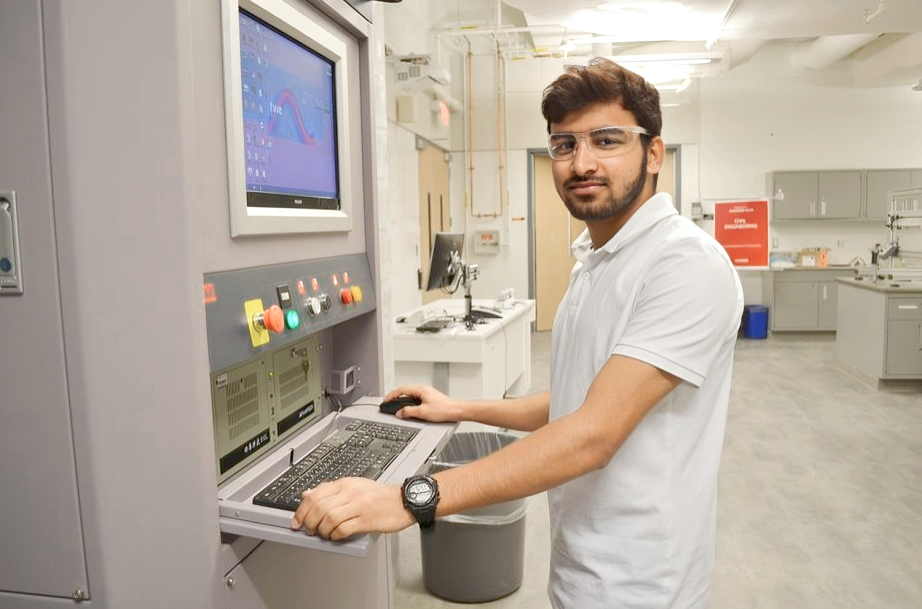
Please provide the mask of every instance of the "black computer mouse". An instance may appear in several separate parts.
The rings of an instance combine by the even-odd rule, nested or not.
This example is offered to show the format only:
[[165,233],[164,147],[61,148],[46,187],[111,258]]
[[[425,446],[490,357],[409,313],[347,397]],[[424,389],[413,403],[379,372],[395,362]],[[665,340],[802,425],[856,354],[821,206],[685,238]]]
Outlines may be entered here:
[[416,397],[412,396],[402,395],[390,400],[382,402],[379,407],[380,412],[393,415],[406,406],[413,406],[418,405],[422,402]]

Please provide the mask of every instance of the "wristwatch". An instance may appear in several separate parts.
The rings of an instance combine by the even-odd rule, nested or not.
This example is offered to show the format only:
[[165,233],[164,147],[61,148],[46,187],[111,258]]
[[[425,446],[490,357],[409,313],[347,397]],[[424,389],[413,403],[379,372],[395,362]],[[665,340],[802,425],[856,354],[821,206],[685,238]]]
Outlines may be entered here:
[[406,479],[402,487],[402,495],[404,507],[411,512],[423,530],[430,527],[434,524],[436,510],[440,496],[437,481],[428,475],[417,475]]

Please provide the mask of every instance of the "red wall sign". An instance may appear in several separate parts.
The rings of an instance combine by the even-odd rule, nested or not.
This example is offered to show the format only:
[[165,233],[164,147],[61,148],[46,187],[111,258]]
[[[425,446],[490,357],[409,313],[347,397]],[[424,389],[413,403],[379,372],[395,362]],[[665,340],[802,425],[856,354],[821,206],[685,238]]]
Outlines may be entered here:
[[768,239],[768,200],[763,200],[737,202],[717,202],[714,209],[715,231],[715,238],[724,247],[736,267],[767,267],[769,262]]

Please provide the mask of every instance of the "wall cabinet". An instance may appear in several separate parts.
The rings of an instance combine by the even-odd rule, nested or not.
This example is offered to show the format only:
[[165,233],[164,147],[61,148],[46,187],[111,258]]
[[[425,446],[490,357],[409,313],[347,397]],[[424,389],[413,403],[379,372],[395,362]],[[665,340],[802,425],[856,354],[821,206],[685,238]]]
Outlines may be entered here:
[[771,179],[771,189],[773,204],[773,219],[779,220],[790,219],[844,219],[859,218],[861,214],[864,189],[864,172],[860,170],[845,170],[843,171],[797,171],[773,173]]
[[922,169],[883,169],[879,170],[868,170],[866,184],[866,205],[864,218],[885,220],[889,209],[889,192],[893,190],[901,190],[918,187],[922,187]]
[[853,276],[855,271],[848,269],[794,269],[773,272],[771,308],[769,313],[772,331],[835,331],[837,320],[838,288],[835,278]]
[[769,174],[768,186],[772,203],[772,220],[839,219],[860,219],[885,220],[888,212],[890,191],[922,187],[922,169],[904,169],[782,171]]

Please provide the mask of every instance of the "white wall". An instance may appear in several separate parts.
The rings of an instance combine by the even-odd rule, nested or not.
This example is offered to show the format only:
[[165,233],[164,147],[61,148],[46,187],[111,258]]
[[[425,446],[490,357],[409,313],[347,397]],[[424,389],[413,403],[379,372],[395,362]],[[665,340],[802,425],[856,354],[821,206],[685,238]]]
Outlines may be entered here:
[[[922,94],[911,91],[909,87],[851,88],[848,63],[826,71],[811,71],[793,67],[788,58],[795,45],[791,43],[767,43],[750,60],[718,76],[699,80],[686,93],[688,104],[664,108],[664,140],[681,148],[681,212],[688,217],[692,201],[701,201],[709,213],[715,200],[767,197],[767,174],[773,171],[803,169],[861,169],[922,167]],[[546,126],[540,112],[541,90],[563,71],[563,59],[506,61],[504,130],[508,179],[502,216],[476,219],[471,212],[464,114],[453,114],[450,147],[452,154],[452,202],[455,228],[471,232],[483,228],[500,230],[502,244],[497,255],[478,256],[469,251],[467,258],[481,266],[481,279],[474,284],[474,297],[492,297],[501,289],[512,286],[520,298],[528,294],[528,151],[545,147]],[[868,262],[873,244],[887,241],[882,221],[775,222],[770,230],[779,250],[795,250],[805,247],[830,247],[830,262],[846,264],[859,256]],[[473,126],[478,138],[496,117],[490,103],[495,94],[489,72],[479,67],[474,76]],[[487,172],[496,170],[496,151],[481,139],[475,139],[475,180],[496,181]],[[464,79],[463,64],[454,48],[442,44],[442,61],[452,69],[454,95],[463,102],[466,91],[456,88]],[[764,274],[755,273],[746,275],[747,302],[762,302]],[[415,0],[408,0],[387,11],[388,20],[404,21],[404,12],[416,10]],[[436,44],[417,31],[421,22],[413,21],[411,27],[402,22],[401,35],[415,35],[423,44]],[[714,223],[705,221],[700,226],[712,232]],[[398,175],[410,176],[410,170],[395,168]],[[403,150],[388,153],[402,158]],[[475,197],[483,198],[475,185]]]
[[[384,63],[385,73],[381,76],[386,85],[386,160],[378,170],[386,173],[387,186],[383,191],[379,207],[380,243],[385,272],[379,283],[382,296],[385,324],[407,310],[419,306],[421,302],[418,280],[420,237],[419,188],[417,136],[442,147],[448,148],[449,127],[442,124],[432,106],[436,93],[430,88],[425,89],[403,88],[396,84],[394,58],[412,55],[428,55],[436,62],[440,62],[440,49],[429,28],[441,18],[443,11],[431,3],[420,0],[407,0],[399,4],[382,6],[376,14],[375,27],[389,54]],[[398,120],[398,98],[413,109],[413,121]],[[387,386],[392,377],[391,366],[386,366],[385,381]]]
[[[922,95],[906,87],[850,88],[848,66],[822,72],[811,72],[792,68],[788,60],[793,44],[776,43],[767,45],[751,61],[715,79],[700,81],[700,195],[705,204],[721,199],[768,197],[766,173],[779,170],[816,169],[860,169],[922,167]],[[868,261],[873,244],[886,241],[886,230],[882,221],[773,222],[771,235],[779,241],[776,249],[791,250],[815,246],[830,247],[830,262],[847,263],[858,255]]]

